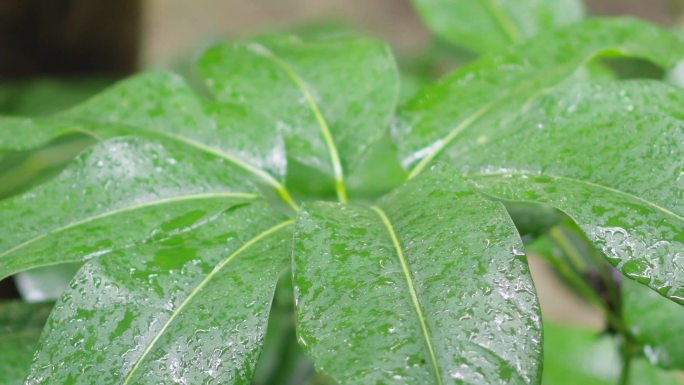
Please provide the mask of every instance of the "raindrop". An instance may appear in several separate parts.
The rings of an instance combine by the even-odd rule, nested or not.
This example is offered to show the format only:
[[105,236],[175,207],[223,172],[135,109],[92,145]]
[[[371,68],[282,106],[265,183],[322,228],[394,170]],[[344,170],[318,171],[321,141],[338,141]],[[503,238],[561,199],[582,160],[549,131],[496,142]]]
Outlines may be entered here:
[[520,256],[524,256],[525,254],[525,252],[517,247],[518,246],[513,246],[511,249],[511,251],[513,255],[518,257]]

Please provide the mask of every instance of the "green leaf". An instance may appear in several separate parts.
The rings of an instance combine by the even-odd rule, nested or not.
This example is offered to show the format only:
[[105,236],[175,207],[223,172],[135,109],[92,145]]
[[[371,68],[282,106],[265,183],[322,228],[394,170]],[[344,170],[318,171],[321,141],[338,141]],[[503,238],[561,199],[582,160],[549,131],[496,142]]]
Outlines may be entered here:
[[81,134],[73,134],[60,137],[38,148],[21,151],[14,151],[4,154],[0,153],[0,199],[4,199],[10,196],[20,194],[59,174],[80,152],[96,143],[92,137]]
[[[658,82],[638,81],[590,85],[584,84],[566,86],[544,96],[524,109],[519,116],[501,120],[476,133],[468,132],[444,155],[451,157],[450,162],[468,174],[482,191],[502,199],[546,203],[568,214],[607,257],[609,262],[631,278],[641,281],[668,298],[684,303],[684,197],[681,181],[684,170],[684,121],[684,91]],[[477,136],[487,138],[484,144]]]
[[121,138],[102,143],[83,154],[57,178],[27,193],[0,202],[0,278],[35,267],[82,260],[106,254],[116,249],[128,247],[140,241],[152,241],[156,239],[155,229],[159,226],[179,232],[184,232],[201,225],[202,221],[238,202],[254,199],[258,191],[253,182],[253,175],[220,157],[170,141],[152,141],[130,138]]
[[46,320],[52,308],[52,304],[29,304],[16,301],[0,303],[0,382],[4,385],[17,385],[22,384],[31,364],[35,348]]
[[391,52],[385,44],[369,39],[333,39],[304,42],[295,37],[279,37],[257,42],[240,42],[217,46],[207,51],[199,62],[199,71],[204,77],[208,86],[219,101],[237,104],[269,117],[271,127],[285,135],[288,158],[333,178],[338,196],[342,203],[346,201],[345,173],[352,171],[358,161],[373,143],[382,137],[393,115],[399,93],[398,72]]
[[180,76],[167,72],[150,72],[126,80],[65,114],[76,119],[130,126],[117,128],[120,134],[135,135],[160,135],[229,159],[245,168],[263,170],[275,178],[282,180],[285,170],[284,151],[280,136],[273,130],[266,129],[270,121],[267,116],[262,116],[240,106],[223,102],[219,103],[212,100],[212,94],[208,98],[200,97]]
[[[614,338],[608,335],[602,335],[594,331],[552,324],[544,322],[544,370],[542,378],[542,385],[576,384],[589,385],[615,385],[619,382],[621,364],[620,360],[618,343]],[[633,359],[629,374],[630,384],[671,385],[681,384],[674,374],[659,370],[642,359]]]
[[433,171],[388,195],[373,207],[327,203],[308,204],[303,209],[296,225],[293,263],[299,339],[318,369],[342,384],[408,383],[413,384],[445,384],[457,381],[474,384],[533,384],[538,382],[541,368],[541,335],[539,309],[520,240],[502,204],[481,198],[449,169]]
[[[115,252],[111,255],[88,262],[75,277],[70,287],[55,307],[39,344],[36,357],[26,384],[53,383],[86,384],[100,383],[139,384],[177,383],[198,384],[249,384],[261,348],[272,298],[279,275],[288,267],[292,221],[275,214],[263,203],[234,205],[197,230],[178,234],[173,229],[157,228],[162,240]],[[177,219],[186,220],[182,214]]]
[[684,347],[680,337],[684,328],[684,307],[666,300],[651,290],[635,282],[627,280],[622,284],[622,296],[623,316],[625,324],[643,347],[643,353],[650,362],[663,368],[684,370]]
[[[488,55],[470,65],[463,67],[437,83],[426,88],[400,109],[397,123],[392,130],[397,143],[402,164],[414,177],[436,158],[444,157],[444,152],[456,153],[464,135],[477,133],[490,125],[492,121],[515,113],[528,104],[567,80],[587,63],[596,58],[625,56],[645,58],[664,67],[672,67],[684,54],[684,45],[673,35],[653,25],[630,19],[598,19],[584,22],[547,34],[541,35],[522,44],[511,47],[504,52]],[[479,140],[487,140],[487,135],[476,135]]]
[[545,31],[580,20],[584,13],[582,2],[578,0],[520,0],[514,1],[494,0],[413,0],[414,5],[430,29],[438,36],[452,43],[480,53],[491,52],[506,48],[511,44],[536,35],[541,31]]
[[175,142],[195,152],[199,150],[211,155],[219,157],[253,174],[276,191],[286,203],[294,208],[294,203],[283,185],[286,161],[282,139],[278,133],[268,129],[271,125],[266,117],[237,105],[215,102],[199,96],[180,76],[166,72],[150,72],[135,76],[119,83],[83,104],[54,117],[37,119],[21,118],[0,119],[0,125],[6,134],[0,137],[0,149],[11,150],[20,150],[37,146],[56,137],[75,132],[90,135],[101,140],[125,136],[137,136]]
[[[664,66],[671,64],[684,53],[676,38],[654,27],[631,20],[592,21],[558,32],[549,39],[540,37],[517,49],[523,52],[534,47],[561,48],[575,55],[573,47],[592,54],[572,60],[554,69],[534,64],[556,62],[567,54],[547,53],[541,56],[528,53],[529,59],[508,71],[492,74],[490,66],[503,58],[491,56],[463,71],[456,73],[434,89],[430,89],[405,110],[402,129],[398,130],[400,153],[413,149],[414,156],[404,156],[404,166],[415,164],[410,175],[415,176],[434,159],[448,162],[470,176],[481,189],[500,199],[544,203],[564,211],[580,226],[594,244],[607,255],[609,261],[629,277],[642,281],[668,298],[684,303],[684,263],[679,256],[684,254],[684,191],[681,187],[681,176],[684,171],[683,111],[684,94],[678,88],[651,81],[616,82],[596,85],[560,83],[575,68],[599,52],[622,53],[647,57]],[[486,103],[478,109],[467,100],[461,103],[452,95],[461,94]],[[538,72],[525,79],[518,77],[536,66]],[[451,131],[435,135],[442,127],[452,127]],[[494,89],[494,78],[501,80]]]

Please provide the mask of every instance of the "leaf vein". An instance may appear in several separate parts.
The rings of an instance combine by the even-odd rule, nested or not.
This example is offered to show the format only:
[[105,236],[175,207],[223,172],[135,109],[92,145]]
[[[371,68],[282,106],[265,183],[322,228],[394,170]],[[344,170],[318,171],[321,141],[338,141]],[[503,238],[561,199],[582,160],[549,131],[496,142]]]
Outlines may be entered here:
[[628,192],[614,188],[598,183],[580,179],[570,177],[544,173],[540,174],[529,172],[507,172],[503,173],[477,173],[463,174],[467,177],[492,177],[509,175],[532,176],[542,176],[552,178],[552,179],[563,180],[576,183],[583,184],[608,191],[625,196],[629,198],[640,202],[666,214],[673,217],[679,221],[684,222],[684,217],[674,212],[655,203]]
[[331,159],[335,181],[335,186],[339,201],[342,203],[347,203],[347,196],[343,170],[337,148],[328,124],[310,91],[300,76],[283,60],[265,47],[253,44],[258,49],[252,49],[251,52],[258,55],[269,59],[282,69],[303,95],[319,126]]
[[249,193],[231,192],[218,192],[216,193],[192,194],[160,199],[139,204],[125,207],[108,211],[79,220],[47,231],[5,251],[0,254],[0,258],[4,257],[20,249],[38,241],[50,235],[58,233],[93,221],[129,211],[133,211],[144,208],[169,203],[193,200],[209,199],[230,197],[250,199],[256,199],[258,195]]
[[382,209],[376,206],[370,207],[379,216],[391,238],[394,247],[402,268],[416,313],[420,323],[420,327],[427,346],[434,373],[438,385],[442,385],[443,383],[432,341],[416,290],[414,286],[412,277],[400,243],[398,238],[390,221]]
[[287,220],[276,225],[260,233],[256,236],[243,244],[225,259],[215,266],[212,270],[189,294],[183,301],[173,312],[148,345],[141,355],[135,362],[135,363],[121,385],[128,385],[145,358],[151,351],[154,346],[171,324],[183,310],[193,299],[213,278],[220,271],[240,254],[255,244],[272,234],[294,223],[294,220]]

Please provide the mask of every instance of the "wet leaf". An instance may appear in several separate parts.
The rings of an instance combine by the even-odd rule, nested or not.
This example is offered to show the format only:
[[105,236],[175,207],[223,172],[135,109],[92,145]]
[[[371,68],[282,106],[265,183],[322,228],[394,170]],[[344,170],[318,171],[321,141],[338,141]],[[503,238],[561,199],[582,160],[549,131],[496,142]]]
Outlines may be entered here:
[[299,339],[319,371],[328,374],[341,384],[395,383],[418,384],[445,384],[457,381],[474,384],[533,384],[539,381],[541,346],[539,309],[520,240],[502,204],[482,198],[448,169],[433,171],[390,194],[371,207],[325,203],[307,204],[296,224],[293,263]]
[[283,179],[285,171],[284,151],[282,141],[275,131],[267,129],[266,118],[236,105],[215,102],[198,94],[178,75],[161,71],[140,74],[120,82],[82,104],[55,116],[44,118],[3,118],[0,123],[5,133],[0,139],[0,149],[13,150],[35,147],[55,137],[73,132],[85,133],[100,139],[132,135],[156,138],[161,137],[223,157],[254,171],[263,170],[263,179]]
[[428,26],[437,36],[452,43],[480,53],[490,52],[506,48],[510,45],[554,28],[580,20],[584,16],[582,2],[578,0],[520,0],[514,1],[496,0],[413,0],[413,3]]
[[[403,166],[415,175],[436,158],[442,157],[445,152],[454,152],[454,144],[460,142],[463,133],[474,133],[487,126],[490,122],[515,113],[529,103],[571,78],[574,83],[573,74],[594,59],[602,57],[619,57],[623,56],[644,58],[664,67],[672,67],[684,54],[684,46],[677,37],[653,25],[630,19],[596,19],[570,26],[548,34],[544,34],[499,53],[490,54],[471,64],[463,67],[436,83],[425,88],[400,109],[398,120],[393,129]],[[487,140],[487,136],[482,136],[482,140]]]
[[88,262],[79,272],[53,311],[37,349],[37,354],[26,383],[131,384],[183,383],[192,384],[249,384],[264,336],[273,293],[279,276],[288,266],[292,221],[275,214],[263,203],[234,206],[198,230],[170,235],[162,241],[115,252],[110,256]]
[[52,308],[52,304],[28,304],[17,301],[0,303],[0,383],[7,385],[17,385],[22,384],[28,372],[38,340],[46,320]]
[[[407,105],[396,135],[405,164],[415,176],[433,160],[446,161],[471,177],[479,187],[488,193],[502,199],[546,203],[567,213],[616,267],[629,277],[642,281],[668,298],[684,303],[684,191],[681,187],[684,164],[682,109],[684,94],[677,88],[657,82],[636,81],[586,84],[562,82],[568,75],[592,57],[603,54],[641,56],[667,67],[684,55],[684,48],[677,39],[654,27],[628,19],[591,21],[536,39],[506,54],[490,56],[452,75]],[[562,37],[568,40],[558,46],[552,42]],[[511,60],[516,55],[526,55],[523,61]],[[548,51],[542,55],[533,53],[542,47]]]
[[345,174],[351,171],[370,146],[383,136],[394,112],[399,93],[399,79],[393,56],[385,44],[369,39],[325,39],[305,42],[295,37],[277,37],[258,42],[241,42],[217,46],[207,51],[200,61],[199,71],[219,101],[240,105],[268,116],[272,127],[285,136],[288,158],[323,173],[335,181],[336,191],[342,201],[346,201]]
[[125,248],[142,241],[153,241],[163,235],[157,234],[159,227],[166,233],[181,233],[201,225],[234,204],[255,199],[258,192],[251,174],[219,157],[169,141],[165,142],[130,138],[122,138],[101,143],[82,155],[57,178],[27,193],[0,202],[0,278],[35,267],[82,260],[104,255],[118,248]]
[[[684,123],[681,119],[683,115],[684,91],[659,82],[635,81],[591,85],[581,84],[562,87],[531,104],[519,116],[502,120],[477,133],[467,133],[444,156],[460,155],[449,162],[469,174],[476,185],[488,193],[502,199],[539,202],[554,206],[570,216],[611,263],[629,277],[646,284],[668,298],[684,304],[684,190],[679,186],[684,170]],[[487,136],[487,143],[480,143],[475,135]]]

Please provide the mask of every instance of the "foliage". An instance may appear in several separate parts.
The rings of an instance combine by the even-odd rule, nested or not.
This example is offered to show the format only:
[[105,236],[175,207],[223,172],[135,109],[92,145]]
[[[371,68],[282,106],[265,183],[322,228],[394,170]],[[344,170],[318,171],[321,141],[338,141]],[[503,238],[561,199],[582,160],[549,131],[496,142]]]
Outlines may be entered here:
[[[84,263],[52,310],[36,346],[37,315],[27,322],[15,317],[0,318],[0,339],[8,339],[16,361],[1,372],[5,383],[54,384],[226,383],[295,382],[355,384],[532,384],[561,382],[576,365],[575,378],[586,383],[677,382],[665,369],[684,368],[681,338],[684,294],[684,90],[657,80],[619,80],[598,62],[604,58],[639,58],[668,70],[684,57],[684,42],[657,26],[629,18],[596,19],[565,25],[581,17],[581,7],[573,1],[527,1],[525,7],[509,9],[497,0],[452,2],[417,0],[416,5],[432,28],[448,40],[486,54],[400,102],[400,74],[390,49],[378,40],[361,37],[300,38],[289,34],[221,44],[208,49],[197,63],[198,87],[172,72],[146,72],[125,80],[71,109],[45,117],[7,117],[0,120],[0,148],[7,152],[27,151],[68,135],[88,136],[87,147],[54,178],[0,202],[0,278],[40,267]],[[546,238],[551,246],[537,249],[578,292],[605,312],[609,335],[603,344],[588,333],[543,323],[520,234]],[[280,352],[288,352],[295,364],[307,355],[318,375],[284,368],[277,363]],[[583,371],[581,361],[587,351],[605,357],[605,372]],[[44,314],[27,304],[12,303],[12,314]],[[471,17],[489,22],[462,28],[458,20]],[[291,344],[293,324],[300,349]],[[599,274],[600,285],[592,285],[592,273]],[[14,339],[26,329],[31,338]],[[453,25],[444,22],[455,11]]]

